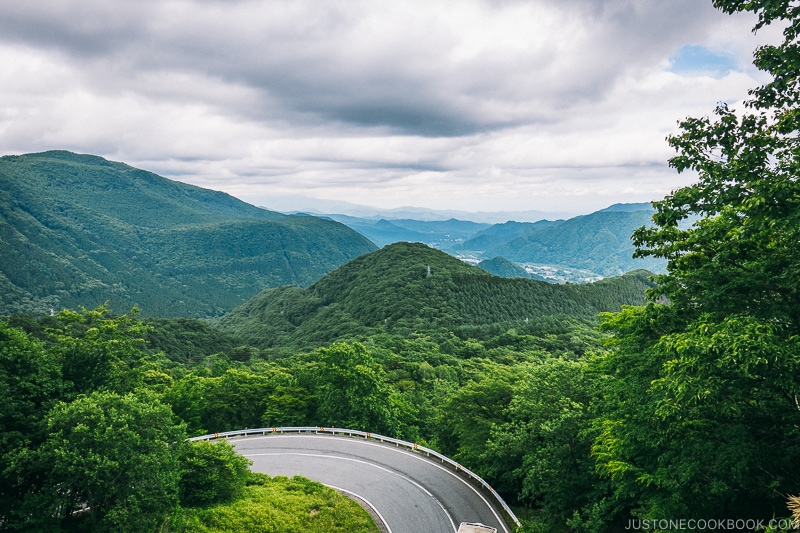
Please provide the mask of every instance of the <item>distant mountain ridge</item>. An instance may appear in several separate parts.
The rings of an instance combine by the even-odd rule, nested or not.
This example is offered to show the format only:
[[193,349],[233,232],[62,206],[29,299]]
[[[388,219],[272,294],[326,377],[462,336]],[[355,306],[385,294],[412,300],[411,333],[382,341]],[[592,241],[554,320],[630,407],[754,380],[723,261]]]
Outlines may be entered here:
[[393,219],[389,220],[382,218],[375,220],[342,215],[331,214],[324,217],[338,221],[357,231],[368,238],[379,247],[396,242],[421,242],[433,245],[439,248],[448,249],[478,232],[489,227],[489,224],[480,223],[452,218],[445,220],[430,221],[410,219]]
[[21,311],[41,313],[50,309],[92,307],[108,301],[112,309],[123,312],[138,303],[145,315],[199,317],[220,315],[265,288],[289,284],[308,285],[338,265],[376,248],[369,240],[338,222],[311,217],[289,216],[255,207],[223,193],[172,181],[149,172],[94,156],[61,151],[0,157],[0,315]]
[[440,221],[454,218],[460,220],[489,224],[501,223],[509,220],[534,221],[545,219],[567,218],[579,214],[575,212],[549,212],[534,210],[496,211],[466,211],[454,209],[437,209],[409,206],[394,208],[382,208],[343,201],[322,199],[292,194],[268,194],[252,202],[271,210],[289,214],[303,213],[319,216],[335,213],[346,216],[371,220],[383,218],[387,220],[406,219],[421,221]]
[[590,271],[605,277],[618,275],[636,269],[646,269],[654,272],[664,270],[665,260],[651,258],[633,259],[634,247],[630,237],[635,229],[652,223],[653,209],[648,205],[648,210],[634,210],[616,209],[604,210],[547,225],[538,223],[532,224],[526,231],[513,234],[492,246],[485,247],[486,242],[466,241],[459,248],[463,250],[479,249],[485,257],[501,256],[518,263],[528,263],[561,265]]
[[[652,223],[653,207],[648,203],[616,204],[596,212],[567,219],[547,220],[532,222],[509,221],[491,225],[456,219],[432,221],[401,219],[383,219],[361,218],[343,215],[324,215],[341,222],[364,235],[380,246],[398,242],[423,242],[474,264],[500,257],[515,263],[522,270],[535,271],[535,275],[554,282],[583,282],[621,274],[639,268],[661,273],[667,264],[664,260],[652,258],[633,258],[634,247],[630,237],[635,229]],[[506,264],[497,274],[512,273]]]

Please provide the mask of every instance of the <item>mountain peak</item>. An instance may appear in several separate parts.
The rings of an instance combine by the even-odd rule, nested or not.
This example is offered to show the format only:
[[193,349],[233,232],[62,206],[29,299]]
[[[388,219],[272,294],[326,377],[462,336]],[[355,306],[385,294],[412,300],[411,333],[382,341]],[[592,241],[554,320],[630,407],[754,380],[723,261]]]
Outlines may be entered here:
[[598,312],[618,310],[622,304],[642,304],[648,281],[642,272],[582,285],[557,285],[530,279],[498,277],[421,243],[396,243],[356,258],[328,274],[306,289],[288,287],[266,290],[222,318],[219,325],[258,346],[290,346],[309,348],[332,342],[337,339],[358,337],[383,332],[398,332],[453,331],[478,327],[516,328],[521,332],[530,331],[567,316],[582,320],[593,320]]
[[5,228],[0,244],[0,287],[0,314],[23,311],[38,313],[54,308],[94,307],[108,301],[113,310],[123,312],[138,303],[145,315],[202,317],[220,315],[266,287],[294,283],[306,286],[327,272],[358,255],[376,249],[367,239],[337,222],[310,217],[292,217],[264,210],[222,193],[184,184],[120,163],[112,163],[100,157],[63,151],[0,157],[0,227]]

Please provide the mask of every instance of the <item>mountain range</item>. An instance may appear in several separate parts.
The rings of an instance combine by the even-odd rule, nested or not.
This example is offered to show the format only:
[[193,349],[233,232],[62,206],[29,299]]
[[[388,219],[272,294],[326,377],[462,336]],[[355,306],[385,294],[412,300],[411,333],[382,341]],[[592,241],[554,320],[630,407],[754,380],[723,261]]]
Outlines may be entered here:
[[566,220],[519,223],[512,222],[492,226],[478,233],[473,237],[453,248],[462,254],[485,258],[502,257],[522,265],[554,265],[578,269],[593,273],[601,277],[616,276],[635,269],[645,269],[656,272],[664,270],[665,260],[653,258],[633,258],[634,247],[630,236],[636,228],[651,224],[654,211],[650,204],[620,204],[591,214],[579,216]]
[[123,312],[137,304],[145,316],[180,317],[219,317],[263,290],[286,285],[306,287],[349,260],[395,242],[422,242],[477,265],[494,275],[559,281],[590,281],[642,268],[658,272],[664,268],[661,260],[632,260],[631,231],[649,223],[653,210],[649,204],[620,204],[595,213],[566,219],[491,224],[459,219],[434,220],[362,218],[345,215],[283,214],[250,205],[226,194],[172,181],[154,174],[95,156],[53,150],[45,153],[0,157],[0,315],[21,312],[43,313],[62,308],[94,307],[107,301],[112,309]]
[[254,203],[268,209],[285,213],[303,213],[320,216],[332,213],[358,218],[377,220],[382,218],[387,220],[410,219],[420,221],[440,221],[453,218],[481,223],[492,224],[513,220],[533,222],[544,219],[568,218],[578,214],[573,212],[532,210],[479,212],[450,209],[437,209],[409,206],[388,209],[336,200],[321,199],[295,194],[267,194]]
[[[567,219],[543,220],[532,222],[509,221],[493,224],[454,219],[436,221],[369,217],[363,218],[338,214],[320,215],[343,223],[367,237],[379,247],[396,242],[421,242],[447,252],[456,257],[475,264],[482,262],[491,273],[506,277],[533,277],[554,282],[585,282],[622,274],[631,270],[646,269],[655,272],[663,272],[666,261],[654,258],[633,258],[634,248],[630,235],[636,228],[650,224],[654,209],[649,203],[617,204],[596,212]],[[492,264],[485,261],[506,260],[503,268],[493,268]]]
[[107,302],[111,308],[122,313],[137,304],[144,315],[198,317],[219,316],[265,288],[286,285],[306,286],[336,267],[357,256],[376,249],[372,242],[339,222],[315,217],[286,215],[249,205],[224,193],[180,183],[119,163],[88,155],[53,150],[45,153],[0,157],[0,315],[22,311],[40,313],[63,308],[93,307]]
[[422,242],[438,248],[447,250],[470,238],[477,233],[490,227],[490,224],[452,218],[445,220],[424,220],[410,219],[362,218],[337,214],[321,215],[322,216],[340,222],[357,231],[368,238],[379,247],[396,242]]

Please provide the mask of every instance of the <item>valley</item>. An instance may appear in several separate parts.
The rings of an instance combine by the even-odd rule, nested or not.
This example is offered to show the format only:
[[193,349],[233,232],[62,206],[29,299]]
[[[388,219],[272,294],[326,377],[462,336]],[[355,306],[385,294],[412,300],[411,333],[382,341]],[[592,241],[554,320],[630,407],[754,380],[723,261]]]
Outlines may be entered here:
[[[265,510],[264,493],[280,507],[293,486],[303,486],[308,499],[343,509],[347,506],[308,481],[250,475],[224,443],[194,443],[167,455],[146,444],[241,428],[311,425],[360,428],[432,446],[486,476],[521,511],[527,506],[520,479],[493,471],[494,428],[516,423],[511,409],[533,372],[566,372],[574,380],[585,370],[588,355],[601,349],[605,335],[596,329],[599,314],[644,304],[650,273],[640,268],[612,278],[586,272],[583,284],[567,283],[584,274],[579,269],[512,262],[473,242],[503,246],[548,227],[571,227],[568,221],[492,225],[465,221],[378,220],[282,214],[254,207],[223,194],[186,185],[97,157],[59,151],[0,158],[2,241],[0,347],[0,396],[11,409],[0,414],[0,428],[13,429],[0,448],[0,461],[23,482],[0,482],[2,520],[70,531],[93,519],[101,530],[113,528],[120,516],[146,530],[167,511],[175,531],[188,531],[218,523],[205,509],[257,516]],[[166,476],[136,508],[135,518],[114,503],[142,496],[134,492],[148,474],[139,461],[154,461]],[[144,415],[158,420],[159,430],[146,432],[147,442],[131,442],[121,427],[141,427]],[[102,455],[115,468],[85,465],[68,454],[67,445]],[[74,497],[56,505],[52,484],[66,480]],[[108,504],[90,503],[92,515],[79,515],[88,493],[105,493]],[[92,423],[93,438],[70,429],[86,415]],[[369,531],[361,514],[350,507],[347,524]],[[30,463],[13,463],[13,455],[31,449],[38,449]],[[55,505],[61,513],[27,515],[25,509]],[[287,520],[301,502],[289,499]],[[43,479],[32,475],[30,467],[46,469]],[[215,487],[214,494],[201,491],[203,484]],[[179,500],[184,510],[167,510]]]
[[[748,200],[710,216],[698,209],[688,213],[680,195],[649,205],[621,205],[565,220],[492,224],[463,221],[380,220],[286,215],[251,206],[221,193],[185,185],[99,157],[62,152],[0,158],[1,271],[0,370],[0,465],[8,475],[0,479],[0,521],[27,529],[61,531],[220,531],[278,512],[291,527],[323,532],[337,519],[354,531],[375,531],[362,508],[308,479],[256,474],[228,443],[191,441],[190,437],[258,427],[336,427],[378,433],[436,450],[480,475],[510,504],[525,530],[619,531],[642,506],[658,510],[666,497],[674,514],[730,507],[760,517],[786,502],[766,487],[775,482],[794,490],[794,439],[781,437],[795,423],[797,286],[790,274],[796,263],[797,224]],[[737,490],[697,496],[709,479]],[[768,445],[772,455],[748,453]],[[659,484],[642,484],[642,476],[653,476]],[[660,469],[666,459],[676,470]]]
[[455,531],[461,521],[483,521],[503,533],[800,532],[800,3],[796,0],[716,0],[709,2],[360,2],[222,2],[6,3],[0,23],[3,64],[0,134],[0,159],[0,531],[59,533],[350,533]]
[[532,277],[555,283],[585,283],[639,269],[662,273],[666,263],[657,259],[632,258],[634,247],[629,237],[635,228],[649,224],[654,211],[651,204],[617,204],[591,214],[565,219],[524,222],[509,221],[495,224],[482,223],[456,219],[438,220],[391,219],[375,217],[363,218],[347,215],[318,215],[338,221],[359,232],[380,247],[397,242],[420,242],[448,253],[466,262],[479,265],[482,261],[504,260],[520,268],[495,269],[492,273],[505,277]]

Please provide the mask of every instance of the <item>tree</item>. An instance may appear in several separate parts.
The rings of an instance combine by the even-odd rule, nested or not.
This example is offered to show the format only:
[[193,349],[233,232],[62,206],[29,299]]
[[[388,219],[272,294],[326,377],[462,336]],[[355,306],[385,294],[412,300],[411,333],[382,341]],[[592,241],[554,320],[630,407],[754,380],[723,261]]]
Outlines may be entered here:
[[481,473],[486,473],[485,458],[486,450],[493,428],[508,421],[506,410],[512,400],[513,383],[516,379],[506,367],[499,365],[490,365],[475,381],[471,381],[456,391],[440,406],[435,429],[438,441],[444,448],[444,452]]
[[377,364],[364,346],[359,343],[348,343],[340,342],[318,350],[319,367],[316,371],[317,418],[320,425],[343,427],[368,431],[392,433],[396,426],[391,404],[390,389],[386,383],[383,369]]
[[228,442],[195,441],[183,448],[183,452],[180,458],[182,472],[180,482],[180,503],[185,506],[199,506],[233,501],[242,494],[248,478],[250,461],[237,453]]
[[628,500],[637,514],[644,517],[718,514],[768,516],[781,508],[787,494],[800,491],[796,473],[800,468],[800,205],[800,84],[800,7],[788,0],[716,0],[714,4],[725,12],[750,11],[760,16],[756,29],[779,20],[786,24],[782,44],[760,48],[755,55],[755,65],[773,75],[771,82],[750,92],[753,98],[739,112],[719,104],[713,118],[690,118],[680,122],[681,133],[668,139],[678,154],[669,163],[680,172],[696,171],[697,183],[677,190],[655,205],[654,227],[637,229],[633,237],[638,256],[667,258],[667,274],[657,277],[657,287],[650,292],[651,304],[606,318],[605,327],[617,336],[612,350],[601,366],[613,379],[613,390],[594,450],[600,468],[613,479],[619,498]]
[[110,392],[95,392],[88,396],[82,396],[72,402],[56,405],[47,417],[48,437],[41,451],[41,462],[49,466],[49,480],[46,491],[51,500],[49,509],[38,501],[39,519],[47,520],[47,512],[65,518],[80,510],[85,510],[92,531],[153,531],[177,505],[180,474],[179,458],[185,437],[184,428],[176,422],[169,406],[162,404],[153,393],[141,392],[120,395]]
[[113,317],[104,305],[94,310],[84,309],[80,312],[65,310],[56,315],[59,327],[48,330],[54,345],[53,349],[61,359],[64,380],[70,383],[75,394],[87,394],[97,390],[113,390],[119,392],[130,392],[143,384],[143,373],[150,361],[143,355],[144,337],[149,328],[137,319],[138,310],[134,308],[129,315]]
[[588,371],[586,361],[573,361],[557,358],[549,358],[539,363],[526,365],[513,391],[513,397],[504,413],[508,421],[493,428],[484,461],[489,464],[490,476],[501,483],[496,488],[518,494],[519,503],[540,510],[539,516],[548,524],[548,530],[562,528],[568,521],[572,527],[594,522],[603,523],[610,511],[606,510],[610,493],[607,482],[596,474],[594,462],[590,454],[594,434],[592,430],[593,410],[602,390],[602,378]]
[[36,491],[41,481],[41,472],[30,456],[45,438],[45,426],[42,422],[45,415],[60,398],[63,391],[60,366],[56,357],[46,349],[42,343],[32,338],[19,329],[7,327],[6,323],[0,322],[0,523],[13,523],[18,519],[23,500],[26,495]]
[[299,425],[306,424],[311,400],[310,393],[298,385],[296,378],[288,372],[272,364],[260,363],[250,368],[229,368],[217,377],[205,377],[189,374],[180,379],[164,396],[176,414],[186,422],[190,434],[198,435],[206,433],[251,428],[265,426],[269,427]]

